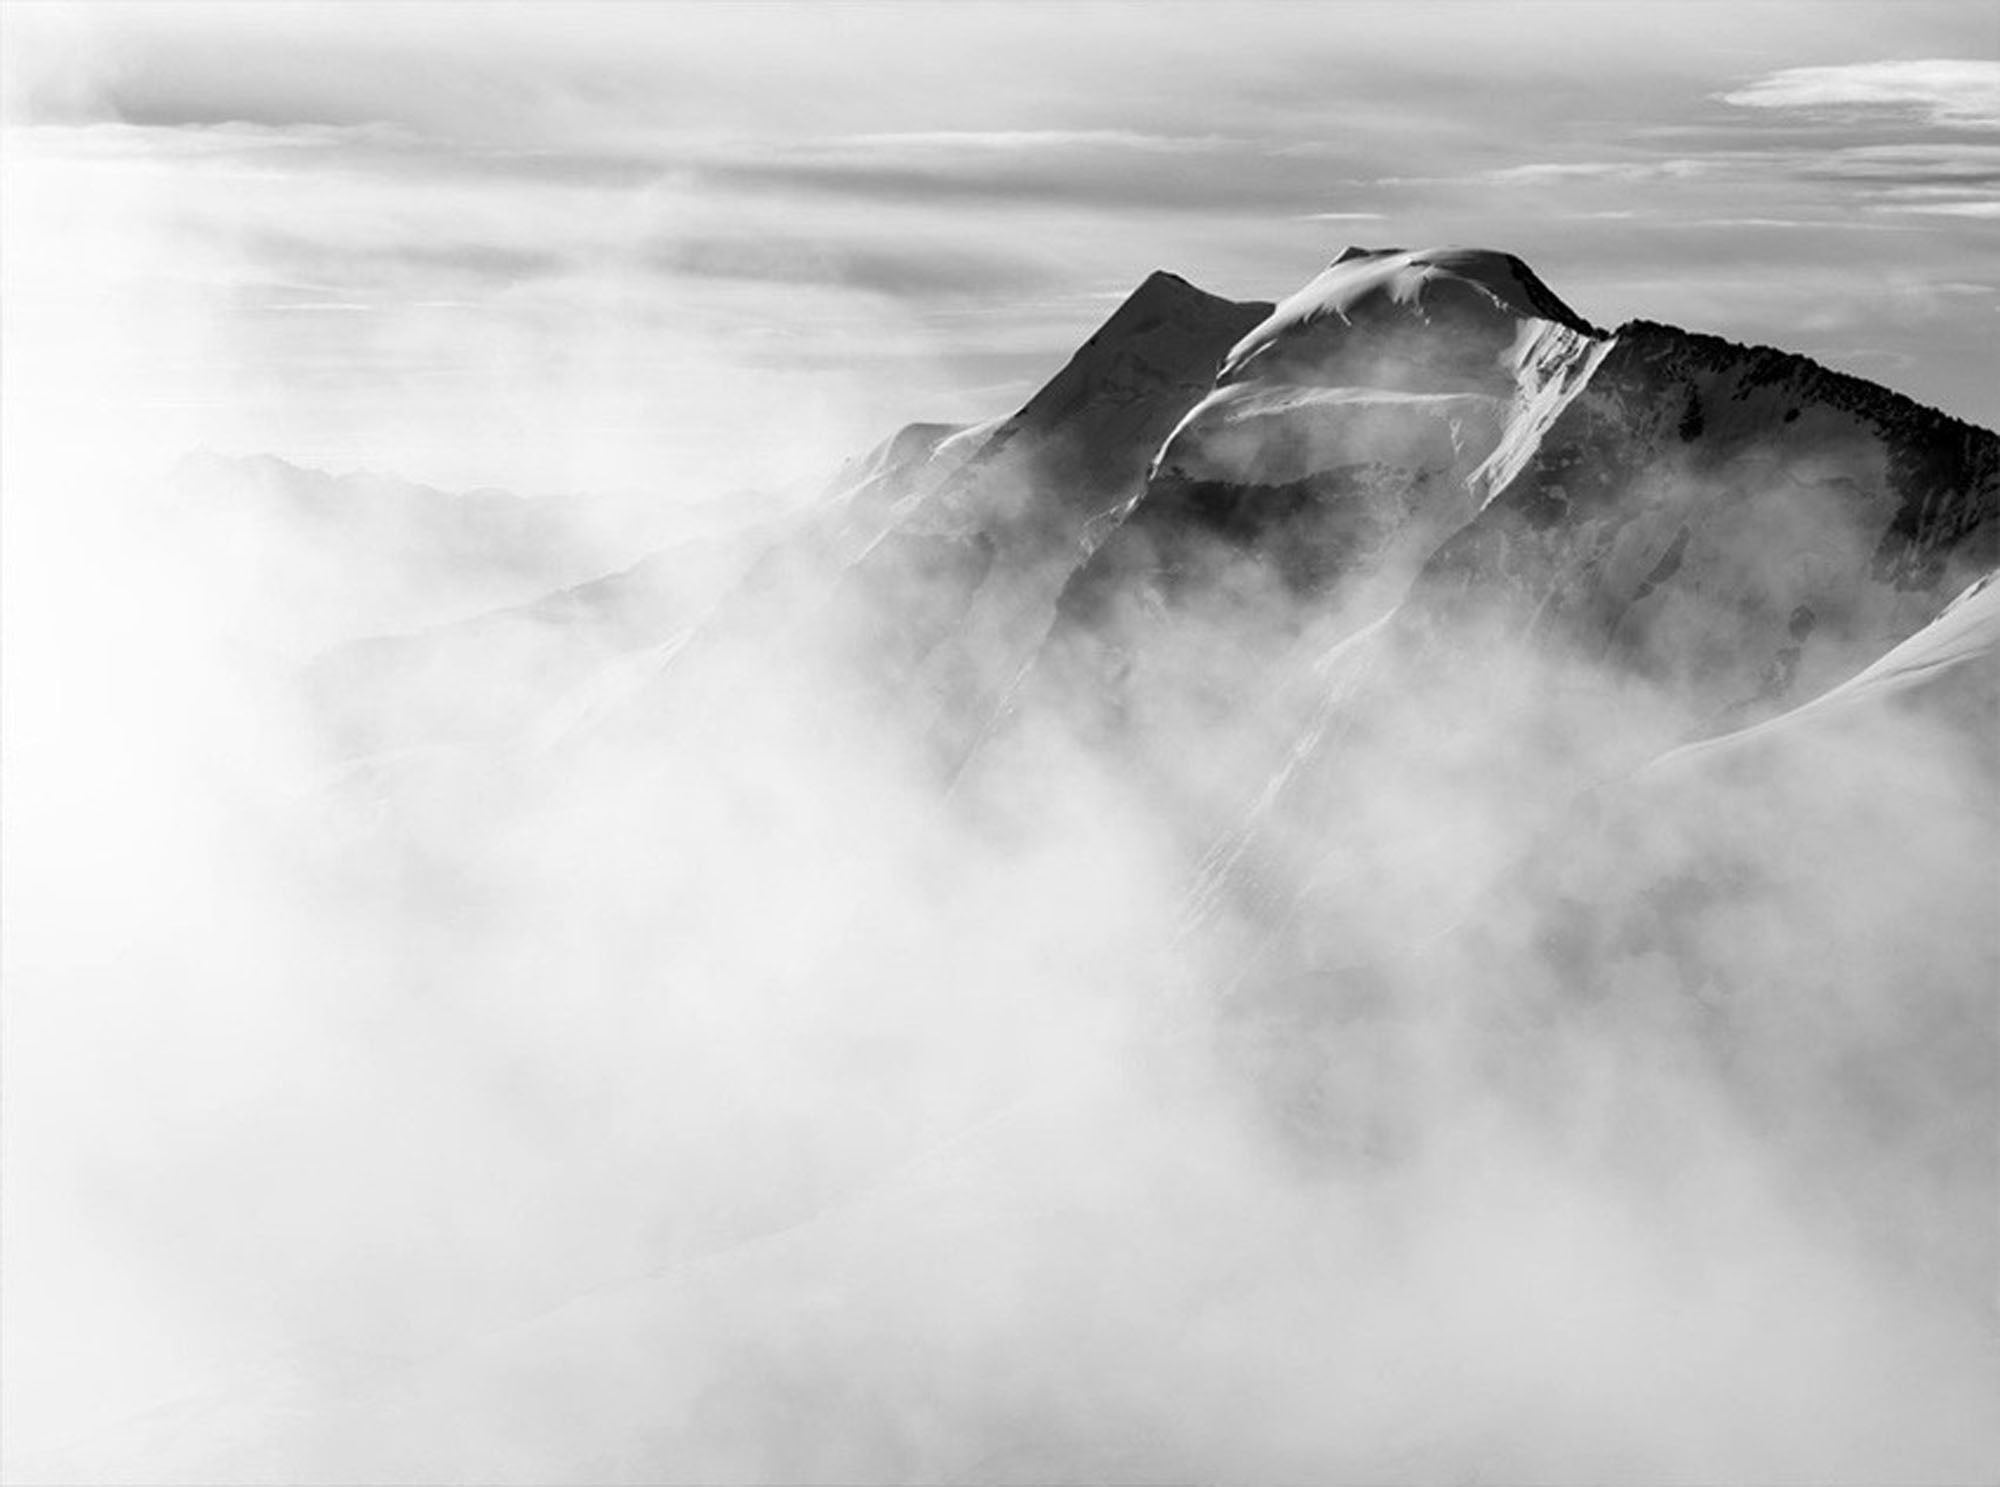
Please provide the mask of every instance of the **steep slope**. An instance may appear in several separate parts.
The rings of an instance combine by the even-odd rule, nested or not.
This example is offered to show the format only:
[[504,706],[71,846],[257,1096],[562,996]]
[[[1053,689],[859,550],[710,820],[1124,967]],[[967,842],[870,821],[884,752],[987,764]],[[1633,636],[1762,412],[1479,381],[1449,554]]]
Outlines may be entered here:
[[1848,717],[1891,706],[1924,710],[1961,727],[1969,743],[1984,745],[1989,758],[2000,748],[1995,708],[2000,705],[2000,570],[1983,575],[1949,603],[1936,619],[1848,680],[1792,710],[1745,729],[1673,750],[1650,768],[1659,773],[1716,762],[1771,743],[1841,726]]
[[[899,435],[914,457],[871,474],[844,505],[850,515],[832,533],[776,547],[720,611],[710,636],[778,624],[844,674],[864,681],[950,764],[962,755],[1052,624],[1057,594],[1121,511],[1139,493],[1159,442],[1210,387],[1223,354],[1270,309],[1211,296],[1176,276],[1159,271],[1140,284],[1055,376],[1010,418],[950,435]],[[823,594],[812,574],[839,573]],[[759,619],[758,594],[771,601]]]
[[[1442,537],[1474,515],[1490,483],[1587,376],[1604,343],[1510,255],[1474,250],[1350,250],[1233,346],[1212,389],[1176,427],[1156,456],[1144,493],[1062,597],[1063,618],[1037,683],[1073,696],[1099,699],[1097,725],[1108,732],[1158,684],[1173,688],[1188,626],[1229,637],[1227,670],[1252,683],[1285,648],[1309,632],[1322,647],[1389,608]],[[1217,703],[1226,710],[1243,700],[1225,687]]]
[[1329,648],[1308,687],[1312,701],[1252,807],[1208,855],[1197,900],[1211,915],[1229,908],[1302,937],[1294,953],[1310,961],[1354,928],[1311,906],[1334,901],[1358,862],[1351,825],[1369,817],[1369,794],[1405,788],[1447,806],[1438,826],[1360,834],[1389,856],[1367,867],[1442,911],[1454,894],[1471,893],[1580,788],[1636,766],[1686,738],[1743,727],[1838,685],[1933,620],[1970,578],[1993,565],[2000,498],[2000,438],[1802,358],[1638,321],[1593,346],[1561,396],[1524,399],[1526,414],[1482,472],[1492,494],[1425,562],[1394,617],[1347,645]]
[[1105,583],[1128,588],[1142,570],[1167,598],[1200,582],[1206,566],[1245,555],[1269,567],[1288,593],[1322,599],[1343,580],[1378,577],[1392,600],[1409,566],[1476,508],[1501,445],[1586,378],[1601,339],[1509,255],[1474,250],[1350,250],[1232,348],[1212,391],[1191,410],[1159,451],[1145,493],[1104,556],[1066,598],[1066,610],[1087,615]]
[[1058,712],[1094,751],[1114,751],[1120,773],[1141,782],[1197,850],[1249,807],[1321,706],[1322,681],[1310,661],[1392,609],[1439,541],[1475,514],[1494,482],[1507,477],[1601,358],[1607,342],[1512,256],[1487,250],[1350,250],[1232,346],[1213,387],[1162,442],[1142,493],[1061,595],[1059,623],[1012,701],[1023,717]]
[[1599,652],[1673,694],[1718,727],[1754,718],[1837,683],[1928,622],[1948,597],[2000,558],[2000,439],[1878,387],[1771,348],[1747,347],[1646,322],[1622,326],[1586,387],[1551,424],[1522,468],[1429,564],[1416,596],[1420,607],[1445,611],[1461,596],[1483,609],[1503,604],[1519,625]]
[[998,429],[969,464],[912,522],[919,531],[956,531],[969,524],[1068,533],[1079,514],[1086,520],[1104,513],[1111,498],[1133,495],[1164,435],[1212,385],[1221,356],[1270,311],[1269,304],[1236,302],[1207,293],[1177,275],[1157,270],[1139,285],[1043,388]]

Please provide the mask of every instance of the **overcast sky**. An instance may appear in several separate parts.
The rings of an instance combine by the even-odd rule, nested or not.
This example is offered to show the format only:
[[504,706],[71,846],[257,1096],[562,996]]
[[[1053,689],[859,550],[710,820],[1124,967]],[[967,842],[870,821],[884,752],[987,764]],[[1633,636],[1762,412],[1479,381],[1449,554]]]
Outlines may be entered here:
[[1164,266],[1231,297],[1279,298],[1348,245],[1475,243],[1519,252],[1579,312],[1604,325],[1639,315],[1803,351],[1990,426],[2000,421],[1993,341],[2000,302],[2000,6],[1976,4],[1111,6],[738,5],[6,7],[5,372],[13,416],[122,397],[135,446],[190,444],[533,490],[662,481],[691,491],[794,474],[916,418],[976,419],[1010,411],[1149,270]]

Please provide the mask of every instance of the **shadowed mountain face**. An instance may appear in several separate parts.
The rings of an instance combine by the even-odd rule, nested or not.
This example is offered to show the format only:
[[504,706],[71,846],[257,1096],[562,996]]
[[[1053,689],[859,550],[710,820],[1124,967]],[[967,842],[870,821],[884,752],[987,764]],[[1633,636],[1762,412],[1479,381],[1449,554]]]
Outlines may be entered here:
[[1847,677],[1930,620],[1949,599],[2000,561],[2000,444],[1993,436],[1854,378],[1831,373],[1802,358],[1637,321],[1621,329],[1586,387],[1542,435],[1525,467],[1426,565],[1418,601],[1445,610],[1459,597],[1505,604],[1523,625],[1544,627],[1601,650],[1729,726],[1809,696]]
[[1316,622],[1344,610],[1361,623],[1398,604],[1419,572],[1415,606],[1450,632],[1449,608],[1550,632],[1652,680],[1725,726],[1825,689],[1903,639],[2000,557],[2000,446],[1992,435],[1800,358],[1637,321],[1607,337],[1575,317],[1515,259],[1460,252],[1436,255],[1350,253],[1234,351],[1215,389],[1165,444],[1143,500],[1063,600],[1083,629],[1102,634],[1108,610],[1212,592],[1222,570],[1245,561],[1289,600],[1282,613]]
[[883,664],[884,684],[917,700],[940,756],[949,764],[961,759],[1049,630],[1057,596],[1142,492],[1159,443],[1210,388],[1224,353],[1270,309],[1212,297],[1170,273],[1156,273],[1139,286],[1059,373],[864,554],[845,581],[863,619],[854,641]]
[[[1747,726],[1808,702],[1922,630],[1996,561],[2000,440],[1886,391],[1785,354],[1638,322],[1591,350],[1588,375],[1562,396],[1559,410],[1521,438],[1512,473],[1426,559],[1384,625],[1331,655],[1328,688],[1258,811],[1265,820],[1336,819],[1397,697],[1441,699],[1425,722],[1480,738],[1483,753],[1467,759],[1429,738],[1413,741],[1447,796],[1467,774],[1504,762],[1520,801],[1553,811],[1583,784],[1634,766],[1678,741]],[[1286,918],[1303,912],[1293,895],[1308,878],[1275,841],[1293,836],[1243,824],[1212,864],[1211,886],[1227,883]]]
[[1127,710],[1157,668],[1178,666],[1188,625],[1225,633],[1235,654],[1216,664],[1249,685],[1304,636],[1323,648],[1389,610],[1442,538],[1472,517],[1485,493],[1602,353],[1602,339],[1515,260],[1499,254],[1350,251],[1233,347],[1213,389],[1187,414],[1158,452],[1144,493],[1061,598],[1062,619],[1036,683],[1100,697],[1107,722]]

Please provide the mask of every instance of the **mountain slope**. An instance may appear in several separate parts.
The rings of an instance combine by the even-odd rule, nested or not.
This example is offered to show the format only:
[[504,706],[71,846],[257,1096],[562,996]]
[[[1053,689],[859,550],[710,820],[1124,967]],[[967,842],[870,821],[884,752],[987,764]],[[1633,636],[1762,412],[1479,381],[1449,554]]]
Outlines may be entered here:
[[1454,590],[1490,607],[1500,595],[1522,623],[1595,648],[1728,724],[1832,686],[1932,619],[1946,598],[2000,559],[2000,439],[1886,390],[1772,349],[1745,347],[1643,321],[1621,327],[1585,388],[1546,429],[1523,468],[1428,565],[1418,596],[1421,605],[1447,605]]
[[1158,443],[1211,384],[1222,355],[1268,309],[1212,296],[1163,271],[1146,279],[1072,358],[973,458],[856,565],[849,582],[857,595],[902,594],[924,584],[926,627],[912,630],[905,607],[894,597],[867,644],[901,661],[890,684],[911,692],[943,761],[954,764],[988,722],[1006,689],[1043,640],[1062,588],[1141,489]]
[[[1322,649],[1392,607],[1436,544],[1475,513],[1489,485],[1586,377],[1601,352],[1602,338],[1509,255],[1473,250],[1350,250],[1232,347],[1213,387],[1159,448],[1143,492],[1061,597],[1062,619],[1028,686],[1084,715],[1100,740],[1124,734],[1123,719],[1145,715],[1194,687],[1213,694],[1207,720],[1235,710],[1268,683],[1285,651],[1302,642]],[[1185,657],[1219,641],[1197,679],[1185,674]]]
[[1259,919],[1296,920],[1336,824],[1361,808],[1354,795],[1383,751],[1442,799],[1466,796],[1491,806],[1485,775],[1509,771],[1508,821],[1481,820],[1467,832],[1483,846],[1513,838],[1576,791],[1693,736],[1739,728],[1836,686],[1936,618],[1952,595],[1994,562],[2000,495],[2000,438],[1801,358],[1637,321],[1590,348],[1573,383],[1502,438],[1509,451],[1486,502],[1426,558],[1394,617],[1352,647],[1328,651],[1312,708],[1247,818],[1228,829],[1206,868],[1202,902],[1256,904]]

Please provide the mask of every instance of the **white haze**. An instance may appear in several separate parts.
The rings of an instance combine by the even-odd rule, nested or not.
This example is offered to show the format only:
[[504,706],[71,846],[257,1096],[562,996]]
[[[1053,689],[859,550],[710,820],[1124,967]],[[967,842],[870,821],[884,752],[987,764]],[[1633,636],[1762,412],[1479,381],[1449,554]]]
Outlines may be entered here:
[[[1992,1116],[1994,760],[1921,711],[1863,720],[1812,746],[1706,778],[1681,761],[1634,783],[1580,865],[1513,867],[1561,813],[1554,761],[1597,758],[1664,703],[1565,657],[1513,657],[1534,719],[1496,718],[1442,686],[1399,698],[1344,757],[1340,824],[1279,859],[1366,984],[1337,1016],[1307,995],[1245,1010],[1224,997],[1268,923],[1187,914],[1196,856],[1220,811],[1312,716],[1304,683],[1250,724],[1194,703],[1267,635],[1314,628],[1252,575],[1165,651],[1143,764],[1072,720],[1092,699],[1055,697],[957,789],[808,622],[722,637],[586,729],[512,748],[342,759],[267,646],[228,553],[162,521],[152,451],[174,424],[109,358],[118,327],[82,314],[64,340],[8,340],[4,542],[5,1452],[10,1481],[1973,1481],[2000,1471],[1990,1167],[1954,1166]],[[1677,964],[1656,948],[1597,957],[1580,996],[1548,930],[1580,898],[1614,900],[1726,865],[1738,892],[1687,922],[1703,953],[1702,1003],[1737,1007],[1740,1040],[1718,1050]],[[468,698],[546,687],[538,653],[499,641],[454,682]],[[1477,913],[1484,939],[1444,935]]]
[[[7,633],[7,1420],[19,1480],[805,1480],[1321,1478],[1974,1480],[1995,1463],[1991,1317],[1933,1250],[1981,1246],[1980,1216],[1953,1209],[1963,1174],[1875,1170],[1922,1139],[1837,1122],[1840,1063],[1893,1049],[1910,996],[1977,1031],[1990,970],[1991,778],[1911,721],[1851,740],[1815,776],[1644,814],[1641,852],[1606,872],[1714,858],[1706,813],[1771,812],[1768,836],[1731,824],[1732,846],[1778,886],[1730,902],[1711,995],[1756,1004],[1769,1027],[1737,1054],[1796,1093],[1809,1161],[1717,1065],[1670,973],[1642,959],[1525,1031],[1509,1005],[1559,999],[1560,976],[1527,952],[1484,964],[1391,959],[1389,1009],[1305,1027],[1312,1110],[1300,1117],[1286,1070],[1236,1057],[1215,997],[1236,970],[1181,933],[1188,865],[1157,792],[1065,740],[1059,717],[1020,742],[1033,764],[958,798],[825,657],[755,637],[703,657],[599,747],[499,759],[411,756],[341,770],[277,676],[228,651],[210,563],[130,520],[115,492],[18,465],[11,473]],[[1318,905],[1380,952],[1436,938],[1436,895],[1475,895],[1518,834],[1520,779],[1474,720],[1424,697],[1352,761],[1366,813],[1325,851],[1370,863]],[[1216,728],[1162,746],[1195,776],[1235,742]],[[1802,848],[1789,799],[1859,802]],[[1883,937],[1936,963],[1842,964],[1834,957]],[[1951,1119],[1936,1097],[1895,1090],[1888,1120]],[[1870,1240],[1886,1181],[1912,1232]],[[499,648],[469,691],[526,685]],[[1529,895],[1502,922],[1526,943],[1549,906]],[[1410,748],[1446,712],[1456,732],[1448,759]],[[1920,1060],[1890,1080],[1947,1078]]]

